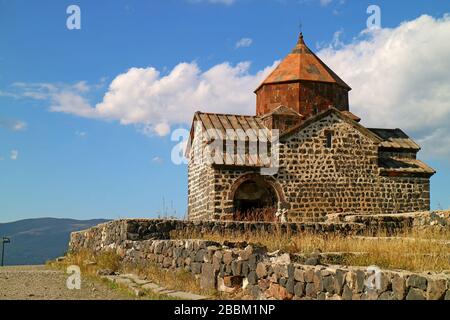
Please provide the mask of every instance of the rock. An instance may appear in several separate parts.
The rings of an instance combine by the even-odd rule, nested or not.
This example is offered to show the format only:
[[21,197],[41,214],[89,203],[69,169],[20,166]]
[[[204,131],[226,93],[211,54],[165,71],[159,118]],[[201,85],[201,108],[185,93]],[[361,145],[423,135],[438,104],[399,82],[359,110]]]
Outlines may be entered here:
[[392,285],[393,294],[397,300],[402,300],[405,298],[406,294],[406,282],[404,276],[400,274],[395,274],[391,281]]
[[251,271],[248,275],[247,277],[250,284],[253,285],[257,284],[258,278],[255,271]]
[[323,291],[323,283],[321,273],[320,271],[316,271],[313,278],[314,280],[314,284],[317,292],[319,292]]
[[294,290],[295,282],[293,279],[288,279],[286,283],[286,289],[289,294],[294,294]]
[[334,280],[335,292],[340,295],[342,293],[343,287],[345,280],[345,271],[341,270],[342,269],[337,269],[335,274],[334,276]]
[[232,252],[230,251],[225,251],[223,254],[223,260],[224,264],[228,264],[227,265],[231,263],[233,259]]
[[287,282],[287,278],[284,277],[280,277],[278,282],[281,286],[285,287]]
[[268,272],[267,264],[263,262],[259,262],[261,263],[258,263],[256,269],[256,273],[258,277],[259,278],[263,278],[267,276]]
[[201,272],[200,281],[200,285],[202,289],[211,290],[215,289],[216,287],[216,273],[215,273],[213,265],[208,263],[203,263]]
[[270,283],[271,283],[269,279],[261,279],[258,281],[258,285],[261,289],[262,290],[266,290],[270,287]]
[[297,282],[294,287],[294,292],[297,297],[302,297],[305,293],[305,284],[302,282]]
[[382,293],[381,293],[379,297],[378,296],[378,300],[397,300],[395,294],[391,291],[386,291]]
[[251,271],[255,271],[257,266],[257,264],[259,261],[259,257],[258,255],[253,253],[253,254],[250,255],[248,261],[249,268]]
[[346,275],[346,284],[347,282],[349,288],[355,293],[359,293],[363,291],[364,286],[365,272],[361,270],[357,270],[356,272],[354,271],[349,271]]
[[447,291],[444,297],[444,300],[450,300],[450,289],[448,290]]
[[228,287],[242,286],[242,277],[238,276],[225,276],[223,279],[224,285]]
[[331,295],[327,293],[326,296],[326,300],[334,300],[338,301],[343,300],[341,296],[337,294]]
[[413,274],[408,277],[406,284],[409,287],[417,288],[419,289],[426,290],[427,288],[427,280],[425,277]]
[[190,265],[190,266],[192,273],[196,274],[200,274],[202,271],[202,263],[196,262],[192,262]]
[[224,284],[224,278],[219,277],[217,281],[217,290],[220,292],[230,293],[234,293],[239,290],[240,287],[238,286],[231,287]]
[[330,275],[323,278],[322,279],[322,288],[327,292],[331,294],[333,294],[336,292],[335,289],[335,280],[333,276],[331,275]]
[[243,261],[242,263],[241,270],[241,275],[243,276],[247,276],[250,271],[249,265],[247,261]]
[[204,262],[204,258],[207,252],[207,251],[203,249],[199,249],[201,250],[198,250],[195,256],[195,257],[194,261],[197,262]]
[[317,293],[316,286],[312,283],[307,283],[306,285],[305,294],[309,297],[313,298],[317,298]]
[[361,297],[362,297],[362,300],[378,300],[379,296],[379,293],[374,289],[369,289],[369,290],[363,293]]
[[271,284],[268,290],[267,291],[267,295],[268,293],[269,297],[272,297],[278,300],[289,300],[293,298],[292,294],[289,294],[286,289],[279,285],[280,284],[271,283]]
[[362,292],[364,288],[365,276],[365,272],[362,270],[358,270],[356,273],[356,292],[358,293]]
[[344,285],[343,288],[342,298],[345,300],[352,300],[353,293],[351,289],[346,285]]
[[305,274],[304,270],[296,268],[294,271],[294,279],[297,281],[301,282],[305,282],[304,275]]
[[231,264],[231,266],[232,274],[236,276],[240,276],[242,273],[242,261],[238,260],[233,260]]
[[272,266],[275,274],[278,278],[283,277],[287,278],[288,276],[288,270],[287,265],[281,264],[276,264]]
[[253,252],[253,247],[249,245],[245,248],[246,249],[240,251],[239,255],[242,261],[243,260],[248,260],[250,256]]
[[248,278],[244,278],[243,280],[242,289],[246,290],[245,289],[249,286],[249,283]]
[[172,266],[172,259],[168,257],[164,257],[163,262],[162,264],[164,268],[168,268]]
[[319,259],[315,257],[311,257],[309,258],[305,261],[305,265],[310,265],[315,266],[320,264]]
[[445,294],[446,290],[447,284],[445,279],[428,279],[427,292],[427,299],[430,300],[439,300],[443,298]]
[[291,263],[290,255],[287,253],[271,258],[271,262],[274,264],[284,264],[286,265]]
[[406,297],[406,300],[426,300],[426,298],[423,290],[422,290],[415,288],[411,287],[413,288],[410,288],[408,293]]
[[253,285],[255,286],[252,286],[250,291],[252,296],[255,298],[253,299],[260,299],[260,298],[262,294],[261,290],[259,286]]
[[304,274],[304,278],[306,282],[311,283],[314,281],[314,271],[313,269],[309,269],[307,270],[306,270]]
[[322,292],[318,294],[317,299],[318,300],[326,300],[326,293]]
[[99,269],[99,271],[98,269],[96,273],[97,275],[98,276],[103,276],[114,275],[114,271],[110,269]]
[[292,263],[287,266],[288,276],[289,279],[294,279],[294,275],[295,269],[293,264]]

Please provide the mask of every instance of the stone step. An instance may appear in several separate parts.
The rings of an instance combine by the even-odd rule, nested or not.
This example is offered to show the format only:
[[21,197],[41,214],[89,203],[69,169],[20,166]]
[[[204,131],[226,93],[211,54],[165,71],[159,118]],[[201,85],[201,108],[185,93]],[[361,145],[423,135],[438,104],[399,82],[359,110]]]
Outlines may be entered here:
[[161,286],[152,282],[141,278],[137,275],[133,274],[122,274],[118,275],[110,275],[100,277],[109,281],[126,286],[128,289],[138,297],[145,296],[145,291],[150,291],[154,293],[167,296],[173,298],[183,300],[206,300],[208,297],[188,292],[173,290],[168,289]]

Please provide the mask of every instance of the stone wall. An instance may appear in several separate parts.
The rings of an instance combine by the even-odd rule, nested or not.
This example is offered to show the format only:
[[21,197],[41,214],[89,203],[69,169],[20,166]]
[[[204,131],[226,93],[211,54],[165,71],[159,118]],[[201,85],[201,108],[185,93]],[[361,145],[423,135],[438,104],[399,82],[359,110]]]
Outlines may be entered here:
[[[429,178],[417,176],[381,176],[378,165],[378,147],[373,141],[350,124],[342,120],[333,113],[289,137],[282,140],[280,148],[280,171],[272,177],[260,176],[277,190],[280,208],[289,208],[289,221],[300,221],[306,218],[325,219],[328,213],[351,212],[374,214],[411,212],[429,210],[430,202],[430,189]],[[251,169],[221,166],[214,166],[212,180],[210,175],[202,175],[207,179],[211,179],[209,205],[210,210],[207,219],[217,219],[233,212],[233,188],[246,176],[259,173],[258,169]],[[333,148],[326,148],[326,131],[333,132]],[[189,219],[195,219],[193,214]]]
[[190,152],[188,168],[188,217],[192,220],[210,220],[214,213],[214,170],[211,166],[207,165],[205,161],[198,161],[199,155],[203,155],[202,149],[205,148],[205,143],[196,137],[202,136],[198,133],[201,128],[195,127],[195,133]]
[[[241,236],[260,233],[275,234],[295,234],[303,232],[324,234],[327,233],[336,233],[344,235],[352,235],[365,234],[366,227],[365,223],[357,222],[338,221],[335,223],[284,223],[286,224],[259,222],[255,223],[243,222],[207,221],[200,222],[176,220],[150,219],[124,219],[108,222],[86,230],[72,233],[71,236],[69,247],[76,250],[85,249],[99,250],[120,245],[126,241],[140,241],[153,239],[163,239],[168,240],[172,231],[176,231],[184,234],[191,235],[210,233],[221,235],[226,234],[234,236]],[[403,221],[398,221],[393,225],[385,224],[392,229],[400,229],[405,226]]]
[[318,223],[281,223],[259,222],[213,221],[191,221],[156,219],[123,219],[104,223],[86,230],[72,233],[69,248],[77,250],[84,249],[99,250],[120,245],[125,241],[162,240],[169,240],[172,232],[178,232],[187,235],[211,234],[241,236],[264,233],[268,234],[288,234],[293,235],[301,233],[327,234],[334,233],[341,235],[367,235],[371,231],[386,230],[393,233],[411,228],[430,228],[446,229],[450,227],[450,211],[433,211],[402,214],[382,215],[365,215],[344,213],[328,215],[328,222]]
[[[220,243],[198,240],[123,240],[127,237],[125,230],[132,225],[126,219],[116,223],[111,223],[82,232],[71,234],[70,252],[86,249],[98,252],[113,251],[121,257],[123,263],[143,266],[151,264],[166,270],[184,270],[191,273],[198,278],[202,287],[206,289],[215,289],[249,299],[279,299],[283,300],[300,299],[361,300],[436,300],[443,299],[450,300],[450,276],[443,274],[438,275],[382,270],[377,271],[375,278],[374,272],[362,267],[348,267],[328,265],[320,261],[320,256],[312,256],[298,263],[295,256],[279,253],[268,253],[264,248],[243,243]],[[108,233],[114,231],[117,235]]]

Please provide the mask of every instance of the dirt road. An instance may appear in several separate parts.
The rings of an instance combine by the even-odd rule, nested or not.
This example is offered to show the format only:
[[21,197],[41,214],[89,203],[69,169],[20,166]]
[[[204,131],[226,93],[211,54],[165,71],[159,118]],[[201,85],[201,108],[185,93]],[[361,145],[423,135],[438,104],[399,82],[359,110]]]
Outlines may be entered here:
[[130,299],[130,296],[118,290],[112,289],[104,283],[98,282],[93,282],[82,278],[80,290],[69,290],[66,285],[67,275],[61,271],[56,271],[43,266],[9,266],[7,267],[0,267],[0,300],[10,299],[29,300],[107,300]]

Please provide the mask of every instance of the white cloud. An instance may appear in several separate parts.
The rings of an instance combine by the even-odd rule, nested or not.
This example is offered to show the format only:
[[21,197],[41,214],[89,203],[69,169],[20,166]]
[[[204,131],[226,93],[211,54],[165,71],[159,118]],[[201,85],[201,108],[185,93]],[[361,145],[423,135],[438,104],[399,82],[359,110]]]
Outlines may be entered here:
[[152,158],[152,162],[159,164],[163,163],[163,159],[161,157],[157,156],[156,156]]
[[26,129],[27,125],[27,123],[23,121],[19,121],[11,120],[0,119],[0,127],[1,127],[14,131],[21,131]]
[[329,5],[332,1],[333,0],[320,0],[320,5],[324,7]]
[[18,159],[19,154],[18,150],[12,150],[10,153],[10,159],[14,161]]
[[253,91],[275,66],[278,62],[253,74],[249,72],[250,62],[243,62],[233,66],[226,62],[214,66],[208,70],[202,72],[196,63],[180,63],[164,76],[154,68],[131,68],[126,72],[117,76],[111,83],[101,102],[94,106],[89,103],[85,96],[85,90],[80,90],[80,85],[44,87],[40,84],[22,84],[18,85],[25,92],[33,92],[46,97],[50,102],[50,111],[67,113],[87,118],[119,121],[122,125],[136,125],[142,133],[164,136],[170,132],[170,127],[175,124],[189,124],[195,112],[200,111],[245,114],[255,114],[255,99]]
[[253,41],[251,38],[243,38],[241,39],[237,42],[235,46],[236,48],[249,47],[252,45]]
[[[450,59],[450,15],[438,19],[428,16],[423,16],[394,28],[363,32],[350,43],[344,44],[340,38],[342,31],[338,31],[329,47],[319,51],[318,55],[353,88],[350,94],[350,103],[353,112],[362,117],[365,125],[376,127],[402,128],[424,146],[424,155],[440,158],[450,156],[450,144],[448,140],[450,133]],[[95,105],[90,104],[86,96],[87,83],[68,86],[42,84],[39,91],[31,85],[21,84],[23,91],[44,94],[51,103],[51,111],[62,112],[89,118],[118,121],[124,125],[136,125],[142,132],[166,136],[170,126],[177,124],[189,124],[195,111],[202,111],[243,114],[255,114],[255,98],[253,91],[275,66],[278,62],[255,73],[249,73],[250,62],[235,64],[223,63],[203,71],[194,63],[180,63],[165,75],[154,68],[132,68],[114,78],[102,100]]]
[[354,89],[350,93],[350,104],[354,113],[361,116],[365,125],[379,127],[401,128],[418,140],[423,145],[425,157],[441,157],[450,155],[450,80],[450,40],[450,15],[437,19],[424,15],[412,21],[403,23],[396,28],[373,31],[364,31],[349,44],[342,44],[339,40],[339,48],[331,47],[322,50],[317,54]]
[[75,135],[79,137],[86,137],[87,133],[83,131],[75,131]]

